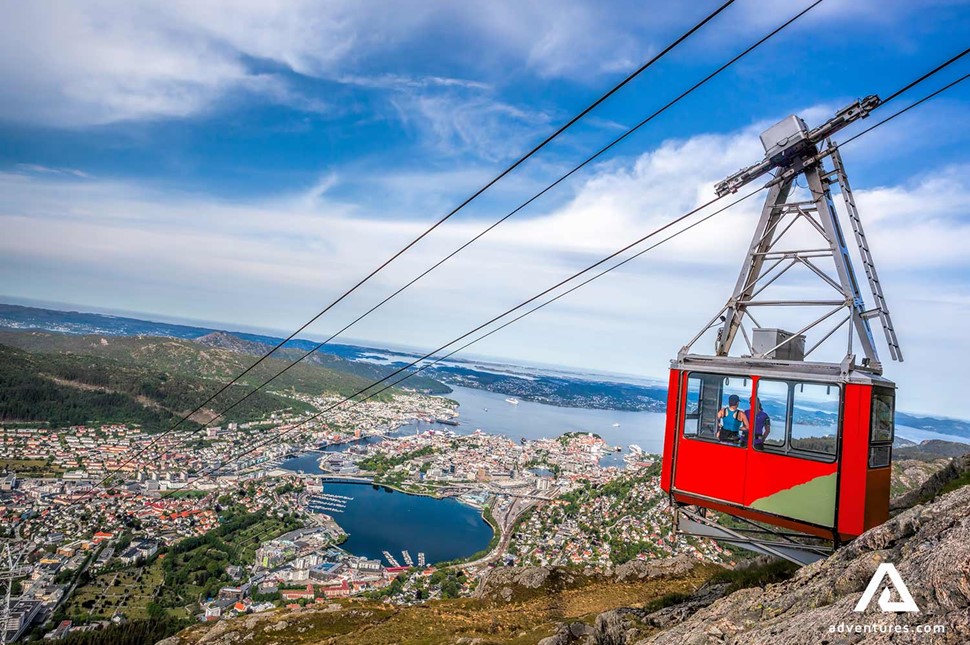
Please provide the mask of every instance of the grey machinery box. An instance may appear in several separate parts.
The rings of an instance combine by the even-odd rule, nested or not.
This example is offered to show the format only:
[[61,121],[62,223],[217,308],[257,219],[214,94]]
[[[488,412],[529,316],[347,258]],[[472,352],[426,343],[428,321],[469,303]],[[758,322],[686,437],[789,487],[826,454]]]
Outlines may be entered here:
[[752,338],[753,351],[755,355],[778,360],[800,361],[804,360],[805,350],[805,335],[796,335],[787,331],[775,328],[754,328]]
[[766,152],[766,158],[772,159],[779,155],[784,156],[785,152],[796,148],[800,148],[808,143],[808,129],[806,124],[799,116],[791,115],[767,129],[759,136]]

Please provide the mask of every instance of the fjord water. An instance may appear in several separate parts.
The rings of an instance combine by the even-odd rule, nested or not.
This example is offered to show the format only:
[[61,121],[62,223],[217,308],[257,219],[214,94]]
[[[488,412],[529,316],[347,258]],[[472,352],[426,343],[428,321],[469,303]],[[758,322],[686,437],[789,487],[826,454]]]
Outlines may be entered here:
[[662,451],[665,414],[656,412],[641,412],[562,407],[522,400],[516,405],[506,402],[507,395],[469,388],[452,386],[454,391],[446,397],[459,402],[459,426],[453,429],[464,435],[479,428],[488,433],[505,435],[515,440],[525,439],[554,438],[566,432],[592,432],[600,436],[611,446],[620,445],[626,448],[631,444],[639,445],[645,451],[658,454]]

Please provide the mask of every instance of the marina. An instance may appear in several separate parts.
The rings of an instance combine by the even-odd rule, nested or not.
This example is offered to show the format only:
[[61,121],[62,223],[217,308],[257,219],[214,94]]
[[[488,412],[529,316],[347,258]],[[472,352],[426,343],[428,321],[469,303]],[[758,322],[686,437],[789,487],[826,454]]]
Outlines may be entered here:
[[324,512],[328,514],[344,512],[349,501],[353,501],[352,497],[331,494],[323,492],[311,495],[307,505],[309,509],[318,512]]

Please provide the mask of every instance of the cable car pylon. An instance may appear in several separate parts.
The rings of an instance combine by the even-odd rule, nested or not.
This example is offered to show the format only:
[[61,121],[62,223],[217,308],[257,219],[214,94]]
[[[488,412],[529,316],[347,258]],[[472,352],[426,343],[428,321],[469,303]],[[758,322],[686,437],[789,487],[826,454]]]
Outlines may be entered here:
[[13,589],[15,580],[28,576],[32,569],[20,562],[32,551],[35,545],[30,542],[23,542],[18,539],[4,540],[0,544],[0,589],[0,633],[0,645],[4,645],[15,640],[22,632],[25,626],[20,617],[15,615],[12,610],[15,603],[13,596]]
[[[888,519],[895,385],[885,378],[869,321],[879,319],[893,361],[903,359],[888,307],[834,134],[868,115],[882,103],[874,94],[848,105],[823,124],[811,130],[794,114],[761,133],[765,159],[732,175],[714,187],[718,196],[725,196],[771,172],[767,195],[733,292],[719,312],[682,349],[671,364],[661,486],[669,494],[678,533],[705,537],[805,564],[825,556],[831,549]],[[874,306],[867,309],[832,194],[833,186],[840,191]],[[849,328],[844,348],[828,360],[814,360],[820,347],[832,347],[837,331]],[[693,346],[717,327],[713,355],[694,353]],[[828,295],[806,296],[809,283]]]

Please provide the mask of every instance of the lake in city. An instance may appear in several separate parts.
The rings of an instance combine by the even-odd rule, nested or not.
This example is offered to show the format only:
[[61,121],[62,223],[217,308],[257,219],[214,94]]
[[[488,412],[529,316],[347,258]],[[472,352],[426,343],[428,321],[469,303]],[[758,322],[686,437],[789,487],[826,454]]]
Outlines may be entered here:
[[333,517],[349,534],[349,539],[341,546],[351,553],[385,561],[381,552],[387,550],[402,565],[406,564],[400,552],[408,550],[414,562],[418,563],[418,553],[424,552],[428,564],[467,556],[486,548],[492,536],[492,530],[482,518],[478,510],[454,499],[439,499],[407,494],[367,484],[328,484],[324,485],[326,493],[350,498],[343,512],[332,512]]

